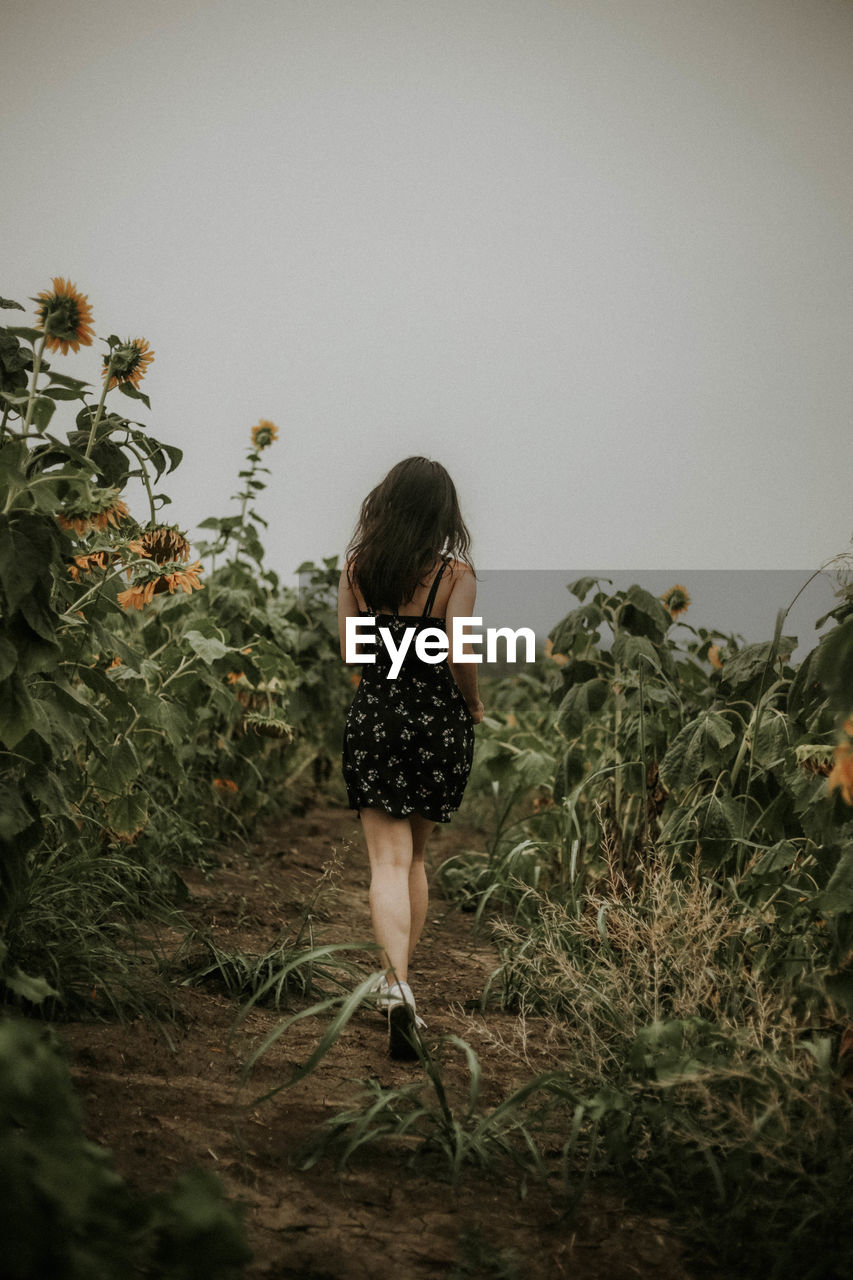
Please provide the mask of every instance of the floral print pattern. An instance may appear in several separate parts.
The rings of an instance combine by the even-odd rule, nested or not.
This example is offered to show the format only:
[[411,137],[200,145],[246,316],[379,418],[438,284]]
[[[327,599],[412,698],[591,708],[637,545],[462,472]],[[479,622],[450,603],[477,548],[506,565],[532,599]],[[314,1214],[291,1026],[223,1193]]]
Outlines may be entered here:
[[[434,665],[417,658],[414,635],[396,679],[387,677],[392,661],[385,646],[377,643],[375,664],[364,664],[361,679],[347,717],[343,745],[342,769],[351,808],[376,807],[399,819],[415,812],[434,822],[449,822],[451,813],[459,807],[470,772],[474,743],[474,722],[445,658]],[[377,625],[388,626],[398,647],[405,627],[442,627],[442,620],[435,618],[361,613],[377,617]]]

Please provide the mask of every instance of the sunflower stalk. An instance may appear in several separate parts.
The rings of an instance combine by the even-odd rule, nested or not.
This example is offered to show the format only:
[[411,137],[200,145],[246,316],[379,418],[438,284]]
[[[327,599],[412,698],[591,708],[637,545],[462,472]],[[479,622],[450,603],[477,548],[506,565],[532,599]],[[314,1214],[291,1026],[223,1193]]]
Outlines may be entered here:
[[[48,324],[46,320],[44,333],[34,355],[33,376],[28,399],[23,431],[24,439],[28,436],[34,410],[36,396],[37,380],[40,372],[45,346],[48,336]],[[5,432],[6,415],[4,412],[3,427]]]
[[79,599],[74,601],[73,608],[64,612],[61,616],[64,621],[77,625],[79,621],[76,615],[90,600],[101,592],[108,581],[121,575],[124,570],[124,566],[120,566],[111,573],[105,572],[103,578]]
[[152,525],[156,525],[156,509],[152,490],[145,461],[141,453],[137,450],[135,446],[128,441],[126,444],[127,449],[136,457],[140,465],[140,475],[144,485],[148,499],[150,515],[150,521]]
[[102,418],[107,394],[113,370],[114,356],[112,352],[104,376],[104,383],[99,403],[91,426],[88,440],[84,454],[85,458],[89,458],[94,444],[97,428]]

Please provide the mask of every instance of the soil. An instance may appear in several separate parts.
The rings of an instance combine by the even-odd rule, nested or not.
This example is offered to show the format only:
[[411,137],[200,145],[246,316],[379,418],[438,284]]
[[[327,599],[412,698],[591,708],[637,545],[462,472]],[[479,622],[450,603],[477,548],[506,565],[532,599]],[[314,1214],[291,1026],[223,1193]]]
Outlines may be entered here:
[[[240,1091],[241,1068],[251,1052],[289,1016],[322,998],[317,991],[283,1011],[255,1006],[236,1027],[239,1003],[212,980],[178,988],[179,1018],[169,1022],[67,1023],[57,1029],[66,1043],[90,1138],[112,1150],[117,1169],[142,1191],[163,1190],[179,1172],[196,1165],[217,1172],[228,1197],[243,1204],[252,1258],[245,1279],[422,1280],[435,1276],[597,1280],[655,1276],[657,1280],[691,1280],[684,1247],[667,1221],[639,1213],[610,1179],[593,1178],[577,1210],[516,1169],[501,1177],[468,1168],[454,1188],[446,1158],[420,1153],[416,1138],[367,1144],[340,1170],[335,1155],[324,1151],[309,1168],[301,1168],[325,1120],[364,1097],[364,1081],[392,1088],[422,1081],[424,1101],[436,1105],[421,1064],[389,1060],[386,1027],[375,1009],[359,1008],[333,1047],[310,1074],[261,1103],[254,1100],[284,1084],[313,1051],[330,1017],[308,1016],[290,1026],[261,1057]],[[260,831],[251,846],[220,853],[213,871],[182,871],[191,896],[185,912],[227,951],[260,955],[275,945],[283,925],[297,928],[320,882],[323,886],[309,917],[312,941],[363,944],[370,938],[367,869],[360,824],[351,811],[319,805],[302,816],[290,816]],[[434,891],[428,923],[409,978],[427,1027],[425,1045],[438,1054],[451,1101],[464,1109],[470,1082],[463,1051],[439,1038],[458,1035],[474,1048],[483,1068],[480,1108],[488,1110],[527,1078],[553,1064],[554,1046],[545,1024],[491,1007],[480,1013],[480,999],[498,958],[484,933],[475,932],[471,918],[440,899]],[[456,822],[436,829],[427,857],[432,870],[452,852],[478,843],[477,833]],[[375,968],[375,956],[355,946],[344,958],[361,965],[361,978]],[[337,988],[317,979],[328,994]]]

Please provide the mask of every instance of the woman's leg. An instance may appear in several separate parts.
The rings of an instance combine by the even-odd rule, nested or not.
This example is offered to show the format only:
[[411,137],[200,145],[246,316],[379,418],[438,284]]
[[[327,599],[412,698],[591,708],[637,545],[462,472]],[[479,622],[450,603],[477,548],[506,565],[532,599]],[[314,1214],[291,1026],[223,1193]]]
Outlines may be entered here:
[[410,900],[410,874],[413,864],[413,830],[408,818],[396,819],[376,808],[361,808],[361,818],[370,861],[371,877],[369,901],[375,937],[382,951],[389,981],[407,982],[412,927],[412,910]]
[[410,927],[408,961],[410,962],[423,929],[427,914],[429,898],[424,856],[426,840],[436,824],[418,814],[411,814],[408,820],[411,828],[413,853],[408,882],[410,909]]

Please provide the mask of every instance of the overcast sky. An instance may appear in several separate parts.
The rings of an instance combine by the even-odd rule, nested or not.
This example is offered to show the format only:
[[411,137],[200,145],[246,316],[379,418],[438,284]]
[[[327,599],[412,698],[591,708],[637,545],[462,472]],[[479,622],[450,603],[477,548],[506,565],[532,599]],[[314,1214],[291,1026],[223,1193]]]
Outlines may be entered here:
[[[98,335],[146,336],[157,356],[144,385],[152,398],[151,431],[186,450],[185,466],[168,482],[170,518],[191,529],[205,515],[226,513],[251,426],[262,416],[279,424],[271,488],[262,500],[272,564],[287,575],[302,561],[342,553],[364,493],[400,458],[416,452],[441,459],[454,476],[483,569],[813,568],[851,543],[853,368],[853,4],[844,0],[162,0],[3,0],[2,294],[24,301],[63,274],[89,295]],[[65,371],[96,380],[101,355],[93,348],[61,362]]]

